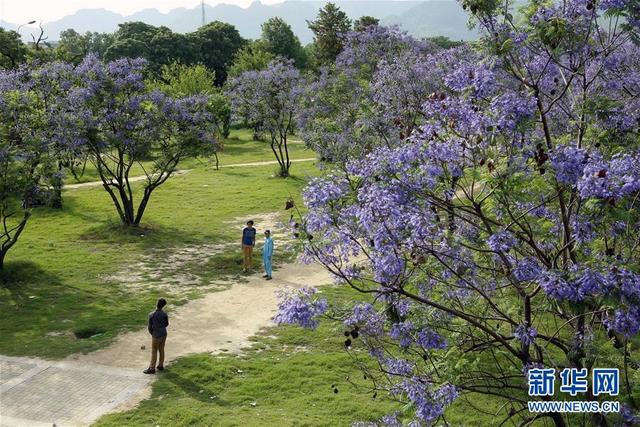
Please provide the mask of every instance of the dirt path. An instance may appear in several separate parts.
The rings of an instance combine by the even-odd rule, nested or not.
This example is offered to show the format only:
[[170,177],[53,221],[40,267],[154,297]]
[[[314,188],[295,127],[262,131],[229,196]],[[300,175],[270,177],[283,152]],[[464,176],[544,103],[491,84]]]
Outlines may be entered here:
[[[33,358],[13,358],[0,356],[0,426],[87,425],[106,413],[131,408],[150,395],[153,376],[145,376],[141,371],[149,364],[150,338],[143,324],[141,330],[123,333],[109,347],[87,354],[75,354],[60,362],[51,362]],[[326,270],[317,265],[290,263],[276,267],[271,281],[264,281],[259,270],[240,281],[228,283],[228,289],[209,293],[205,296],[169,310],[170,322],[166,352],[167,364],[180,357],[196,353],[239,352],[250,345],[249,338],[265,327],[273,325],[272,318],[277,308],[276,290],[323,285],[332,282]],[[211,256],[217,251],[225,250],[223,246],[204,246],[200,248],[192,247],[175,250],[172,263],[177,271],[184,268],[182,262],[189,258],[197,260],[202,256]],[[255,215],[259,225],[282,232],[284,225],[278,222],[276,214]],[[130,285],[143,285],[136,276]],[[239,226],[241,219],[232,221]]]
[[[276,290],[289,287],[298,288],[305,286],[320,286],[331,281],[325,270],[315,265],[304,265],[295,263],[282,266],[274,273],[273,280],[269,281],[262,279],[259,273],[253,274],[246,283],[237,283],[227,290],[211,293],[203,298],[190,302],[169,312],[170,323],[166,354],[169,361],[188,354],[207,352],[216,353],[222,351],[237,352],[250,344],[248,339],[264,327],[272,324],[271,320],[277,308]],[[72,355],[66,360],[92,364],[128,368],[144,368],[149,361],[149,334],[145,329],[134,332],[130,332],[120,335],[115,343],[107,348],[84,355]]]
[[[273,165],[277,165],[278,161],[261,161],[263,162],[240,163],[236,164],[220,165],[219,169],[226,168],[249,167],[255,167]],[[94,181],[75,184],[65,184],[63,189],[76,189],[90,187],[94,187],[103,185],[102,181]],[[129,182],[137,182],[146,180],[148,176],[138,176],[129,178]],[[318,160],[315,158],[305,158],[301,159],[290,160],[293,163],[308,162]],[[178,170],[174,172],[173,176],[189,173],[192,169],[187,169],[183,170]]]
[[[221,284],[227,289],[206,294],[203,298],[197,299],[169,311],[170,319],[169,335],[167,345],[167,357],[169,362],[187,354],[207,352],[216,353],[222,351],[236,352],[249,345],[248,339],[262,328],[270,325],[277,306],[276,290],[290,287],[319,286],[331,282],[329,275],[320,265],[307,265],[296,262],[277,266],[271,281],[262,279],[258,247],[254,259],[255,272],[230,283],[212,282],[209,289],[218,289]],[[133,290],[144,288],[174,294],[180,289],[189,289],[192,284],[198,282],[197,271],[189,271],[188,263],[204,264],[208,258],[229,250],[229,245],[195,245],[176,248],[164,259],[154,253],[153,262],[145,258],[107,280],[112,281],[117,277],[117,282]],[[150,349],[148,332],[144,328],[138,331],[121,334],[112,346],[84,355],[72,355],[66,360],[124,368],[144,368],[148,362]],[[259,229],[271,229],[276,240],[277,250],[283,250],[289,243],[287,227],[279,218],[279,213],[253,214],[256,225]],[[236,218],[229,222],[229,226],[237,228],[239,235],[243,227],[244,218]]]
[[[0,399],[2,406],[0,413],[0,426],[88,425],[106,413],[130,409],[150,396],[152,376],[146,376],[141,372],[148,364],[150,339],[146,329],[121,334],[113,345],[91,353],[71,356],[61,362],[50,362],[32,358],[10,358],[0,355]],[[236,283],[226,290],[212,293],[170,311],[170,324],[166,350],[167,364],[180,357],[196,353],[238,352],[250,345],[249,338],[265,327],[272,325],[277,306],[276,290],[280,289],[322,285],[331,282],[327,272],[318,265],[285,264],[275,271],[271,281],[263,280],[258,272],[248,277],[247,283]]]

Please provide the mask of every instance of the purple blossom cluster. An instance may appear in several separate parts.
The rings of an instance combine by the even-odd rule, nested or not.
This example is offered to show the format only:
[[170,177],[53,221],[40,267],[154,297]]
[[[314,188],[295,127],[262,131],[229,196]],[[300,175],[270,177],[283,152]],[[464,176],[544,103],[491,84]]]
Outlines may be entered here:
[[625,423],[629,426],[633,426],[640,425],[640,411],[636,410],[632,407],[628,405],[623,404],[621,410],[622,418]]
[[537,330],[533,327],[530,326],[525,323],[517,326],[514,332],[514,337],[518,339],[523,344],[528,346],[533,344],[537,335]]
[[512,272],[514,278],[520,282],[523,282],[535,280],[540,274],[542,270],[540,266],[536,260],[532,257],[526,257],[516,263],[515,267]]
[[551,155],[551,162],[553,167],[556,172],[556,177],[558,181],[564,184],[574,184],[582,177],[584,168],[587,161],[587,156],[584,150],[570,146],[562,146],[555,149]]
[[489,247],[492,251],[499,252],[507,252],[516,245],[517,241],[511,233],[507,231],[501,231],[491,235],[488,239],[487,243]]
[[610,161],[603,160],[601,156],[597,155],[592,156],[589,161],[584,167],[583,174],[577,185],[578,190],[583,198],[618,199],[622,198],[640,191],[640,153],[635,153],[629,154],[618,154],[613,156]]
[[415,328],[412,322],[408,321],[395,323],[391,326],[389,333],[390,337],[398,342],[401,348],[407,348],[411,346],[414,341],[414,336],[413,338]]
[[436,389],[428,380],[420,377],[414,377],[401,382],[397,387],[396,392],[405,395],[411,404],[415,406],[415,415],[416,419],[423,423],[431,424],[444,414],[444,410],[458,397],[458,391],[456,387],[450,384],[445,384]]
[[351,313],[344,322],[345,326],[350,327],[358,326],[361,334],[373,337],[379,337],[384,336],[386,316],[382,313],[378,312],[372,304],[367,303],[354,305]]
[[447,343],[445,339],[440,335],[436,332],[427,328],[425,328],[419,331],[416,339],[416,343],[422,348],[426,350],[439,349],[444,349],[447,347]]
[[278,307],[278,312],[274,319],[277,324],[290,324],[299,326],[310,329],[315,329],[318,325],[318,317],[325,313],[328,308],[327,300],[323,298],[315,298],[316,289],[312,288],[303,288],[303,289],[292,291],[283,291],[279,292],[280,301]]
[[628,338],[636,336],[640,333],[640,306],[634,305],[629,307],[616,309],[605,322],[609,329],[617,332]]

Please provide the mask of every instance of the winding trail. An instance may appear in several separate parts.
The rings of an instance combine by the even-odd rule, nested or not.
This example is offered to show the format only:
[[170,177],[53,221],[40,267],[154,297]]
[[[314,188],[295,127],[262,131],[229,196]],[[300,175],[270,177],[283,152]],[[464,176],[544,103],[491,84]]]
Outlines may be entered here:
[[[75,354],[56,362],[33,358],[0,356],[0,427],[75,426],[88,426],[107,412],[130,409],[149,396],[154,376],[141,374],[149,359],[150,338],[142,324],[142,329],[120,334],[111,346],[86,354]],[[172,310],[169,305],[170,324],[166,352],[166,364],[180,357],[196,353],[240,352],[250,345],[249,338],[265,327],[273,325],[272,318],[277,308],[276,290],[324,285],[332,280],[321,266],[292,263],[279,266],[274,272],[273,280],[265,281],[259,272],[229,284],[228,289],[209,293]],[[277,161],[258,162],[221,165],[220,169],[276,165]],[[214,255],[217,247],[190,248],[193,259]],[[102,186],[102,181],[65,185],[65,190]],[[316,157],[292,160],[293,163],[316,161]],[[130,182],[146,180],[146,176],[130,177]],[[187,174],[191,170],[180,170],[175,175]],[[181,263],[173,262],[178,270]],[[278,225],[272,224],[271,229],[277,229]],[[265,225],[271,221],[265,218]]]
[[[229,168],[255,167],[273,165],[277,165],[278,161],[263,161],[261,162],[241,163],[220,165],[218,169]],[[103,185],[102,181],[93,181],[89,182],[64,185],[64,189],[75,189],[101,186]],[[313,161],[317,161],[317,158],[305,158],[301,159],[296,159],[290,161],[293,163],[308,162]],[[129,182],[136,182],[143,181],[148,178],[146,175],[129,178]],[[186,169],[182,170],[178,170],[173,173],[174,176],[189,173],[192,169]]]
[[[276,312],[277,304],[276,290],[287,288],[299,288],[305,286],[320,286],[331,281],[327,271],[318,266],[294,263],[281,266],[274,274],[272,281],[263,280],[259,272],[247,277],[247,283],[236,283],[227,290],[209,293],[204,297],[190,302],[169,312],[170,318],[169,335],[167,341],[167,357],[169,361],[188,354],[207,352],[216,353],[222,351],[237,352],[250,345],[249,338],[254,335],[262,328],[272,324],[271,319]],[[138,331],[125,333],[119,336],[114,344],[109,347],[84,355],[73,355],[65,360],[88,364],[96,364],[117,367],[139,367],[143,369],[148,362],[149,335],[145,328]],[[147,346],[144,350],[140,346]]]
[[[74,354],[61,361],[55,362],[32,358],[0,357],[0,426],[87,426],[106,413],[131,408],[150,395],[152,382],[155,376],[143,375],[142,370],[149,364],[150,338],[143,323],[140,330],[121,333],[110,346],[87,354]],[[253,274],[224,281],[225,289],[214,291],[222,282],[212,281],[210,292],[181,306],[172,307],[169,300],[168,311],[170,322],[166,351],[166,364],[170,366],[173,360],[190,354],[227,352],[238,353],[251,345],[249,339],[265,327],[274,325],[272,320],[277,308],[277,290],[323,285],[332,282],[329,274],[321,266],[296,263],[289,263],[277,266],[271,281],[264,280],[259,269]],[[170,274],[190,276],[189,263],[202,264],[215,255],[229,250],[229,245],[212,245],[202,244],[175,248],[160,261],[160,265],[170,266],[169,271],[147,263],[145,256],[133,261],[115,275],[105,279],[133,292],[140,290],[174,294],[181,287],[188,287],[190,282]],[[286,248],[286,225],[278,221],[279,213],[255,214],[256,224],[273,230],[280,236],[279,247]],[[235,218],[228,225],[242,230],[243,218]],[[136,275],[136,270],[156,274]],[[143,307],[142,317],[153,307]],[[178,289],[166,286],[179,284]]]
[[[149,359],[149,336],[146,329],[121,334],[111,346],[88,354],[75,354],[60,362],[53,362],[32,358],[17,358],[0,356],[0,426],[81,426],[88,425],[104,414],[112,411],[129,409],[150,395],[150,388],[153,377],[141,374]],[[328,273],[318,265],[284,264],[274,272],[273,280],[267,282],[257,273],[247,277],[246,282],[235,283],[227,290],[210,293],[200,299],[194,300],[169,312],[170,324],[166,350],[167,364],[180,357],[195,353],[239,352],[250,345],[249,338],[265,327],[273,325],[272,319],[277,307],[276,291],[280,289],[322,285],[331,282]]]

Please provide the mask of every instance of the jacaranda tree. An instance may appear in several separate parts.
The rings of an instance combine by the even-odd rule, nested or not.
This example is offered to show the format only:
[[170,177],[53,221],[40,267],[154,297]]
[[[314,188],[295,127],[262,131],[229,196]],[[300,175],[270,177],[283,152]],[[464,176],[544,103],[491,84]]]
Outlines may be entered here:
[[233,113],[237,118],[245,119],[257,129],[266,132],[269,136],[270,146],[278,162],[280,169],[279,173],[281,177],[288,177],[291,164],[288,147],[288,136],[293,132],[295,124],[295,114],[299,105],[302,79],[299,72],[293,65],[291,61],[283,61],[277,60],[271,62],[265,70],[259,71],[248,71],[230,80],[228,94],[231,100]]
[[9,250],[16,244],[30,217],[32,208],[42,204],[57,205],[61,201],[59,192],[62,176],[54,156],[57,151],[50,124],[48,112],[56,110],[60,106],[57,102],[61,87],[51,76],[58,71],[56,65],[33,72],[24,67],[20,67],[13,71],[0,71],[0,271],[3,267],[5,258]]
[[[87,152],[101,179],[104,187],[112,200],[122,223],[127,226],[139,226],[153,192],[170,178],[182,160],[188,157],[212,155],[217,149],[214,124],[208,109],[208,100],[206,96],[194,96],[182,98],[173,98],[157,90],[149,92],[143,78],[143,73],[146,62],[141,59],[122,59],[104,64],[92,54],[75,68],[65,101],[70,119],[66,136],[69,144],[80,145]],[[143,175],[140,194],[136,194],[131,173],[135,165]]]
[[[324,159],[330,160],[358,156],[380,142],[380,126],[386,126],[381,117],[395,126],[396,117],[392,117],[393,111],[402,110],[400,114],[419,115],[424,97],[433,91],[425,73],[432,68],[426,64],[417,68],[414,62],[430,60],[426,54],[437,49],[432,44],[416,40],[396,29],[378,26],[369,26],[361,30],[345,35],[345,47],[333,66],[323,68],[318,78],[304,88],[302,100],[303,107],[297,116],[300,133],[307,146],[315,151]],[[395,88],[395,105],[375,101],[377,92],[381,95],[386,90],[389,95],[387,84]],[[415,121],[410,119],[404,132],[409,132]],[[376,80],[376,85],[371,84],[374,75],[382,76]],[[402,103],[414,104],[403,109]],[[396,79],[395,72],[405,73]]]
[[[640,195],[640,50],[634,42],[640,21],[636,2],[572,0],[556,5],[533,3],[520,19],[512,17],[501,3],[475,0],[463,3],[474,15],[484,34],[477,48],[463,47],[424,55],[404,48],[393,60],[379,61],[354,108],[354,125],[327,133],[315,132],[314,145],[342,155],[333,157],[334,165],[327,176],[314,180],[304,193],[308,213],[295,229],[305,243],[306,256],[323,264],[340,282],[371,297],[367,302],[332,307],[310,290],[284,297],[276,321],[313,327],[324,312],[342,320],[348,336],[344,345],[365,370],[374,390],[382,390],[406,405],[404,411],[385,417],[384,424],[430,425],[439,422],[450,402],[482,394],[494,399],[504,422],[519,425],[547,422],[557,426],[634,424],[640,404],[639,340],[640,324],[640,213],[637,206]],[[591,387],[579,396],[588,401],[617,399],[623,402],[622,413],[563,414],[558,412],[530,413],[526,405],[529,400],[572,400],[571,395],[528,396],[527,373],[542,368],[586,370],[590,379],[594,368],[620,368],[620,396],[593,396]],[[338,64],[360,63],[354,58],[338,57]],[[315,118],[305,111],[307,122]]]

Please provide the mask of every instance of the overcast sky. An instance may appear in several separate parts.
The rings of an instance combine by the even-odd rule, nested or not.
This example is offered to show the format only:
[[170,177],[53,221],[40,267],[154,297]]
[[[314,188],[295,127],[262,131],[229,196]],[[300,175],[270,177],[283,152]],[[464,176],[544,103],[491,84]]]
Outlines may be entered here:
[[[80,9],[95,8],[102,8],[126,15],[148,8],[154,8],[164,12],[180,7],[192,8],[200,4],[200,0],[0,0],[0,20],[20,24],[33,20],[45,22],[53,21],[70,14]],[[247,7],[253,0],[205,0],[205,3],[213,5],[220,3],[232,4]],[[281,2],[283,0],[261,0],[262,3],[269,4]]]

